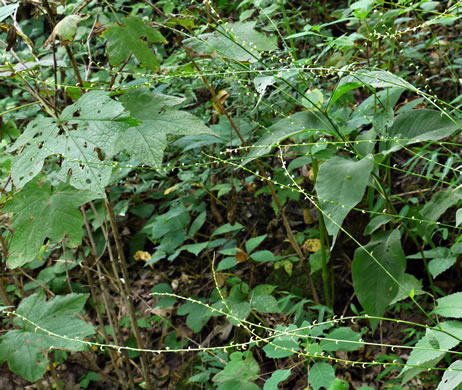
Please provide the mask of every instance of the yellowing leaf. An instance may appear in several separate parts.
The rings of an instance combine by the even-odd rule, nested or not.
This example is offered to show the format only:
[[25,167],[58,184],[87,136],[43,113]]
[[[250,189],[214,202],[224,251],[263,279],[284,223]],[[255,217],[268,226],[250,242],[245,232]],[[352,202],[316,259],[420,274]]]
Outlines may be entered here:
[[58,37],[62,40],[64,44],[68,43],[73,41],[77,30],[78,24],[81,21],[87,19],[91,15],[68,15],[58,23],[57,23],[49,37],[43,45],[44,49]]
[[175,186],[170,187],[164,191],[164,195],[167,195],[174,191],[176,189],[177,185],[173,185]]
[[137,261],[146,261],[144,262],[151,260],[151,255],[149,252],[143,251],[137,251],[134,256],[134,260]]
[[221,90],[217,93],[216,97],[216,101],[214,101],[213,106],[215,110],[220,114],[218,115],[223,115],[224,113],[221,107],[222,107],[224,103],[230,95],[226,90]]
[[303,211],[304,222],[308,225],[313,224],[313,219],[310,212],[309,208],[304,208]]
[[306,251],[314,253],[321,249],[321,242],[319,239],[315,238],[316,239],[307,239],[303,245],[303,249]]

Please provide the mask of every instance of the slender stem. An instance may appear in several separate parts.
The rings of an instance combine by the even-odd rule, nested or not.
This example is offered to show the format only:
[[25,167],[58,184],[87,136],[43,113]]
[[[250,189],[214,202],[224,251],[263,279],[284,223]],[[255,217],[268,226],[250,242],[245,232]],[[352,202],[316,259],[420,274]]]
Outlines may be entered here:
[[[133,301],[129,275],[128,273],[127,264],[124,251],[123,249],[118,227],[112,206],[108,197],[105,202],[109,217],[109,219],[116,246],[123,278],[121,292],[127,305],[130,319],[133,329],[138,348],[145,349],[140,330],[137,320]],[[141,365],[143,370],[146,387],[149,390],[153,389],[153,384],[149,372],[149,367],[147,357],[145,352],[140,352]],[[118,270],[119,265],[116,261],[112,261],[114,267]],[[116,275],[120,274],[118,271]]]
[[[274,201],[282,217],[283,223],[287,233],[289,241],[300,259],[306,276],[309,282],[314,301],[319,304],[320,302],[318,294],[305,261],[305,257],[297,241],[296,240],[290,225],[289,221],[281,204],[279,198],[271,180],[267,179],[267,183]],[[218,107],[225,115],[229,121],[232,128],[241,141],[243,146],[247,146],[247,143],[242,136],[233,119],[226,108],[223,105],[217,97],[217,95],[214,89],[205,77],[201,75],[202,80],[211,94],[215,103]],[[257,158],[255,162],[263,177],[268,177],[266,170],[261,162]],[[191,60],[193,65],[198,71],[200,74],[201,70],[195,61],[189,49],[186,50]]]
[[[105,307],[110,328],[116,345],[122,345],[119,335],[122,334],[118,326],[118,322],[114,320],[115,316],[107,298],[109,295],[107,285],[99,264],[96,246],[91,228],[86,215],[84,207],[82,205],[81,210],[90,243],[89,247],[91,255],[96,261],[97,272],[102,293],[103,303]],[[128,382],[131,389],[135,390],[132,372],[127,352],[126,350],[122,350],[123,361],[125,365],[125,370],[128,376]],[[90,202],[91,207],[95,214],[101,226],[106,242],[109,240],[108,234],[103,222],[99,217],[93,204]],[[114,354],[110,353],[109,353],[111,361],[115,361]],[[83,256],[86,263],[89,261]],[[101,324],[104,324],[101,315]],[[112,259],[112,252],[110,252],[110,258]],[[96,300],[96,295],[91,294]],[[116,273],[115,275],[116,279],[119,280]],[[109,250],[110,251],[110,246],[108,246]],[[113,366],[116,367],[117,363]],[[112,344],[109,341],[108,344]]]

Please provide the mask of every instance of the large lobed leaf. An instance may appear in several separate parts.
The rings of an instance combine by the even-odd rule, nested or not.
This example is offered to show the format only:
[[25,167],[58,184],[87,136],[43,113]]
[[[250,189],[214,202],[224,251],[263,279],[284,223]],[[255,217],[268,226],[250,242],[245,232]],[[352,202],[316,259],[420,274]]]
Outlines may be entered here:
[[177,105],[183,101],[183,99],[151,92],[143,88],[141,89],[131,90],[121,97],[121,101],[125,107],[135,119],[143,122],[137,126],[129,128],[119,139],[117,145],[118,149],[125,150],[140,162],[157,168],[161,166],[164,151],[167,145],[167,134],[177,135],[214,134],[201,120],[190,113],[173,108],[173,106]]
[[108,41],[109,57],[111,65],[117,66],[127,59],[132,51],[141,64],[150,69],[155,69],[159,67],[159,63],[153,51],[148,47],[147,42],[154,43],[160,43],[165,44],[167,41],[160,32],[145,24],[143,20],[134,16],[129,16],[124,18],[124,25],[114,24],[107,28],[103,35]]
[[66,234],[69,240],[67,245],[74,247],[81,244],[83,219],[78,207],[98,197],[96,193],[78,190],[64,184],[52,191],[51,186],[48,182],[40,183],[37,179],[26,185],[13,199],[5,205],[3,211],[16,213],[11,221],[15,230],[9,249],[9,256],[7,263],[10,268],[16,268],[33,261],[39,252],[41,246],[47,238],[57,241],[62,240]]
[[19,317],[13,322],[19,329],[7,332],[0,339],[0,362],[8,361],[9,368],[14,372],[29,381],[35,381],[41,378],[45,372],[48,361],[45,356],[45,352],[55,349],[62,349],[74,351],[81,351],[86,349],[86,345],[81,342],[86,337],[94,334],[94,328],[78,318],[76,314],[82,311],[89,294],[69,294],[65,296],[58,296],[46,301],[44,296],[38,293],[24,299],[16,312],[32,322],[25,321]]
[[203,34],[199,35],[199,40],[193,38],[185,40],[184,44],[197,52],[204,53],[212,53],[216,52],[219,56],[242,62],[257,62],[261,57],[260,51],[271,51],[277,49],[277,40],[276,36],[268,37],[266,35],[255,30],[256,21],[248,22],[225,23],[217,28],[216,32]]

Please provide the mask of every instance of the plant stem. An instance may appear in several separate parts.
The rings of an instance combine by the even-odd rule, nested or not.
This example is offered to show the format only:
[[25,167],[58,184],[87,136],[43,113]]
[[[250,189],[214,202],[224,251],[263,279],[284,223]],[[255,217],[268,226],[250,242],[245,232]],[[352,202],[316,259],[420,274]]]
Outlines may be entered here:
[[[320,303],[319,297],[305,261],[305,257],[299,245],[296,240],[290,225],[289,221],[281,204],[279,198],[271,180],[267,179],[266,181],[270,190],[273,199],[282,217],[289,241],[296,252],[302,264],[306,276],[309,282],[314,301],[318,304]],[[241,141],[242,145],[246,147],[248,144],[242,136],[234,121],[229,113],[217,97],[216,92],[205,77],[201,75],[201,78],[211,94],[216,105],[219,107],[220,111],[224,113],[229,121],[232,128]],[[255,162],[263,177],[268,178],[266,170],[261,162],[257,158]],[[194,67],[201,73],[201,70],[195,61],[189,49],[187,52]]]
[[[112,206],[108,197],[105,201],[105,203],[108,213],[111,227],[113,234],[122,273],[123,280],[121,280],[121,287],[120,291],[126,303],[129,313],[130,320],[134,333],[138,348],[145,349],[138,324],[135,311],[127,266],[125,255],[119,233],[119,231]],[[146,352],[140,352],[140,356],[141,364],[147,389],[150,390],[154,388],[151,380]],[[114,259],[112,261],[114,268],[117,272],[116,275],[119,275],[119,263]]]

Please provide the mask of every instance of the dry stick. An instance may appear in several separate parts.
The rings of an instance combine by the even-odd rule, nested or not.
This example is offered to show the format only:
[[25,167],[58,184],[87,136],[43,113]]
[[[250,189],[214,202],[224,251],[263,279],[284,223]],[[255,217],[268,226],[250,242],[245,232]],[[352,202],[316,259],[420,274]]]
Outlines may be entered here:
[[[109,323],[112,333],[116,345],[122,345],[118,337],[121,333],[117,331],[115,325],[114,327],[113,313],[107,299],[108,294],[106,284],[98,262],[97,263],[97,273],[99,278],[103,301],[107,314]],[[81,212],[83,216],[85,226],[90,242],[89,248],[94,259],[97,259],[97,253],[96,246],[90,225],[88,221],[84,207],[81,205]],[[133,378],[127,350],[121,351],[127,371],[130,386],[134,390]],[[103,334],[107,344],[111,344],[108,336],[105,330],[104,325],[103,317],[98,304],[96,303],[95,307],[96,307],[98,318],[100,322]],[[93,284],[89,270],[92,267],[84,267],[84,271],[87,275],[87,279],[89,280],[90,288],[93,297],[96,298],[92,290]],[[100,223],[106,242],[108,239],[107,233],[101,220]],[[109,352],[110,357],[114,367],[119,367],[118,366],[114,358],[113,354]],[[124,384],[124,377],[118,368],[116,370],[118,376],[122,377],[121,384]],[[88,260],[83,252],[84,262],[88,265]],[[96,216],[97,215],[96,211],[92,203],[90,202]]]
[[[320,303],[319,297],[305,261],[305,257],[299,245],[296,240],[287,217],[278,197],[277,193],[271,181],[267,179],[267,183],[276,205],[281,214],[286,231],[290,242],[299,257],[305,272],[306,276],[309,281],[314,301],[318,304]],[[200,75],[202,80],[211,94],[214,101],[221,111],[225,114],[231,125],[231,126],[241,141],[243,146],[248,146],[247,142],[243,138],[229,113],[217,97],[216,92],[205,77],[206,76]],[[262,176],[266,178],[268,177],[265,169],[262,163],[257,158],[255,162]],[[195,61],[189,49],[186,50],[194,66],[200,74],[201,70]]]
[[[82,251],[82,255],[84,259],[84,263],[87,265],[83,269],[89,284],[91,295],[95,301],[95,310],[97,314],[98,321],[100,325],[100,330],[102,334],[106,344],[111,344],[111,342],[105,328],[103,316],[99,305],[97,299],[96,301],[97,294],[94,282],[89,270],[90,264],[89,260]],[[120,370],[118,365],[115,360],[113,354],[110,353],[110,358],[113,366],[117,375],[120,384],[126,389],[128,388],[124,376]]]
[[[129,277],[125,255],[122,245],[117,224],[112,206],[110,202],[108,194],[105,202],[109,217],[110,224],[112,229],[122,272],[123,280],[121,284],[121,293],[127,305],[129,311],[129,315],[137,343],[139,349],[145,349],[136,317],[136,316],[129,279]],[[145,352],[140,352],[141,364],[147,389],[149,390],[153,389],[153,386],[149,372],[148,360]],[[112,259],[114,270],[117,270],[116,276],[119,275],[119,264]]]

